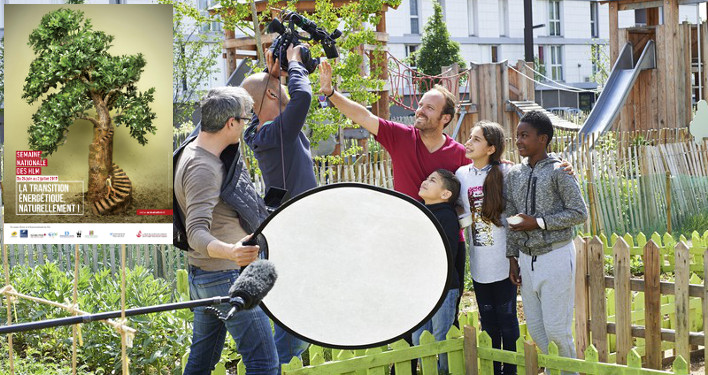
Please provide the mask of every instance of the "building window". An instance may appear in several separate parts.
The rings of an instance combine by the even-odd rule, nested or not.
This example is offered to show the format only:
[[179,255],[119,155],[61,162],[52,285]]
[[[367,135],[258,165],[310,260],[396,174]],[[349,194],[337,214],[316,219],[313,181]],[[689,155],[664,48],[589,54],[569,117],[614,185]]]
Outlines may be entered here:
[[594,1],[590,3],[591,33],[591,37],[594,38],[599,38],[599,28],[598,7],[598,3]]
[[561,28],[560,1],[551,0],[549,3],[549,36],[561,36]]
[[550,50],[549,68],[550,74],[550,78],[555,81],[563,81],[562,56],[562,46],[549,46]]
[[416,67],[416,63],[414,54],[417,49],[418,49],[419,45],[405,45],[405,52],[406,58],[408,58],[411,69]]
[[411,34],[418,34],[420,33],[419,26],[419,15],[418,0],[411,0],[410,3],[410,14],[411,30]]
[[[218,0],[199,0],[199,10],[201,15],[205,16],[209,16],[208,9],[213,6],[218,4]],[[221,22],[217,22],[215,21],[202,25],[201,32],[222,32],[222,26]]]
[[477,35],[477,29],[476,31],[477,23],[477,0],[467,0],[468,7],[467,11],[468,17],[468,34],[472,36],[473,35]]
[[499,46],[491,46],[491,62],[494,63],[499,62],[500,48]]
[[508,21],[509,13],[508,0],[499,0],[499,30],[500,36],[509,36],[509,28]]

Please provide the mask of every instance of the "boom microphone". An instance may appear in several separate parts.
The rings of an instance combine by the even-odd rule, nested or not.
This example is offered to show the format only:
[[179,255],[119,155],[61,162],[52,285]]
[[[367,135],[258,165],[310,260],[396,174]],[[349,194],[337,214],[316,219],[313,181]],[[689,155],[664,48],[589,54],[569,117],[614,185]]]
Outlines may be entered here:
[[273,287],[277,278],[277,274],[271,261],[260,259],[245,267],[235,282],[230,288],[229,293],[231,298],[230,302],[233,306],[229,312],[223,319],[229,319],[237,312],[242,310],[254,308],[259,305],[262,300]]
[[[230,289],[230,296],[223,296],[152,306],[129,309],[125,310],[125,317],[165,311],[216,305],[224,303],[229,303],[233,306],[226,318],[243,309],[249,309],[257,306],[272,288],[277,278],[277,274],[272,263],[266,260],[258,260],[247,266]],[[47,328],[85,323],[121,317],[122,311],[112,311],[100,313],[82,315],[48,320],[0,326],[0,334],[6,334]]]

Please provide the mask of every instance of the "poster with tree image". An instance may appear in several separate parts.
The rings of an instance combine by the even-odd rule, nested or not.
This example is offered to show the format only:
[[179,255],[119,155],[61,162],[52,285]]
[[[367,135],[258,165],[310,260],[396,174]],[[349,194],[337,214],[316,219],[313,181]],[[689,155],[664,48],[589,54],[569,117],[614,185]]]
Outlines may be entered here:
[[5,243],[171,243],[172,199],[172,7],[168,5],[5,5],[5,110],[4,199],[5,205]]

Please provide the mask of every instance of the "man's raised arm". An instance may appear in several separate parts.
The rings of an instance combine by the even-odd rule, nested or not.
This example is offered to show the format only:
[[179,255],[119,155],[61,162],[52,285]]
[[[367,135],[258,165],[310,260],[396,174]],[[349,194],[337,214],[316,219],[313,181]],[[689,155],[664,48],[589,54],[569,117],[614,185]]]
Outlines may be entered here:
[[355,123],[361,126],[374,135],[378,135],[379,123],[379,118],[373,114],[362,105],[347,98],[343,95],[335,91],[332,86],[332,66],[326,61],[322,61],[319,66],[320,72],[320,92],[328,97],[335,107],[348,118]]

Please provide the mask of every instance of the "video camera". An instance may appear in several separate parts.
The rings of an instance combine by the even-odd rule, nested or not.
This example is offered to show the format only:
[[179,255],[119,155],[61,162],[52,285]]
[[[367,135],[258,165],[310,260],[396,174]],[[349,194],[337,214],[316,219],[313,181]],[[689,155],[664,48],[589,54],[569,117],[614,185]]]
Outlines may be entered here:
[[[301,44],[301,41],[308,41],[312,40],[321,43],[327,58],[332,59],[339,57],[335,40],[342,35],[341,31],[336,29],[330,34],[313,22],[295,12],[283,12],[282,19],[290,22],[287,28],[276,18],[269,24],[268,29],[269,33],[275,32],[280,34],[273,42],[270,48],[273,53],[275,58],[279,59],[282,71],[287,71],[288,65],[287,54],[287,50],[290,45],[297,46]],[[316,69],[320,62],[320,58],[312,58],[309,49],[303,46],[301,49],[301,61],[310,74]],[[295,30],[295,25],[299,26],[302,30],[309,34],[311,38],[302,38]]]

